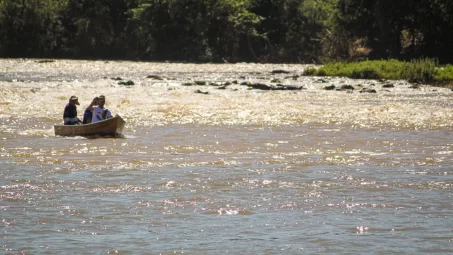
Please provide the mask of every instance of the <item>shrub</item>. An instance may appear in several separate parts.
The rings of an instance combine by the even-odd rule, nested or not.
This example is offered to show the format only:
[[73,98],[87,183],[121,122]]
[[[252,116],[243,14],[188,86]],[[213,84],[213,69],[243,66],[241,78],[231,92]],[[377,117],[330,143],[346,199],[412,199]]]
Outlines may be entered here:
[[435,59],[425,58],[410,61],[386,60],[379,60],[347,63],[341,62],[328,63],[317,70],[314,68],[309,68],[304,71],[304,75],[331,76],[340,76],[359,79],[389,79],[393,80],[400,79],[404,79],[413,82],[427,83],[453,81],[453,65],[448,65],[444,67],[439,67],[438,61]]
[[412,60],[411,62],[404,62],[400,75],[402,79],[406,79],[412,82],[432,82],[438,69],[438,63],[436,60],[427,58],[425,59]]
[[438,72],[435,75],[435,80],[444,81],[453,81],[453,65],[447,65],[447,66],[440,68],[438,68]]
[[325,70],[321,69],[320,68],[317,72],[317,76],[328,76]]
[[356,70],[352,71],[351,76],[351,78],[360,79],[379,79],[380,77],[380,75],[375,69],[367,67],[368,68],[365,68],[360,70]]
[[303,71],[303,75],[308,76],[315,76],[317,72],[317,69],[313,67],[309,67]]

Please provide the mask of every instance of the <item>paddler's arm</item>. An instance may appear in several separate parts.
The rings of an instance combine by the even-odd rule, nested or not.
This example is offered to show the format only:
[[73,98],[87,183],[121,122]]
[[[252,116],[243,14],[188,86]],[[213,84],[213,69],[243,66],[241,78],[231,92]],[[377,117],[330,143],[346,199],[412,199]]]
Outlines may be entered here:
[[92,101],[90,105],[89,106],[90,111],[92,112],[94,108],[94,106],[98,104],[98,97],[95,97]]

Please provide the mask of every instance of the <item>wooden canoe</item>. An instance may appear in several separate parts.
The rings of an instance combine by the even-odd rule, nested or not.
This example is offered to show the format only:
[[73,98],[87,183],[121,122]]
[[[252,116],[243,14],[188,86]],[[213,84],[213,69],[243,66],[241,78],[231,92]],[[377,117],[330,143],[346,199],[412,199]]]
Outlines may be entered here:
[[89,124],[77,125],[54,125],[55,135],[60,136],[94,136],[98,135],[105,136],[111,136],[118,137],[121,133],[125,125],[125,121],[121,117],[117,115],[115,117],[98,122]]

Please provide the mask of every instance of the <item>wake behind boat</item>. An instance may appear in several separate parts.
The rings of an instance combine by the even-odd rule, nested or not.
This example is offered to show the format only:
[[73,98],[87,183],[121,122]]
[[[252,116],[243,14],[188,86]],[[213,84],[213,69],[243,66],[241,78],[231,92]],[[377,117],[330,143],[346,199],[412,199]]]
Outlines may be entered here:
[[93,136],[97,135],[106,136],[112,136],[116,137],[120,136],[125,125],[125,121],[121,117],[117,115],[117,116],[99,122],[87,124],[79,125],[54,125],[55,135],[58,136]]

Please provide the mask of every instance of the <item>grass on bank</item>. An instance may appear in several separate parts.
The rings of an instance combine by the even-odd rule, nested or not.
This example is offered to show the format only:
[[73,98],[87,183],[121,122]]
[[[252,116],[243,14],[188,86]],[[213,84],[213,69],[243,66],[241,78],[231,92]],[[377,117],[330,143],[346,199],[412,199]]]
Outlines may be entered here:
[[329,63],[323,66],[318,69],[314,68],[309,68],[304,71],[304,75],[311,76],[339,76],[360,79],[384,79],[395,80],[402,79],[407,80],[410,82],[415,82],[433,84],[447,84],[453,82],[453,65],[440,66],[437,61],[433,59],[426,58],[409,61],[411,62],[392,60],[378,60],[358,62],[352,62],[348,63],[344,62],[339,62]]

